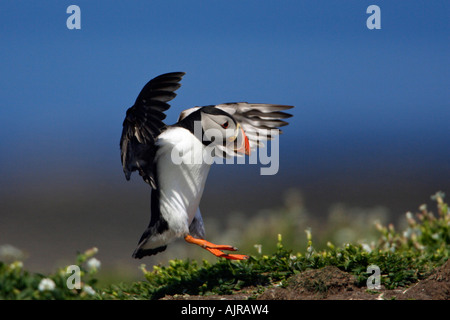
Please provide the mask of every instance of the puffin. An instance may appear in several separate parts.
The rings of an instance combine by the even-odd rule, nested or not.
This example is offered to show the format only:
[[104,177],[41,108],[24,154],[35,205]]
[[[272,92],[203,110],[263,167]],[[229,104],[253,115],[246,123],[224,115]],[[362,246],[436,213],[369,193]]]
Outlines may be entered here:
[[238,102],[189,108],[181,112],[177,122],[172,125],[166,125],[163,121],[166,117],[165,113],[171,106],[167,103],[176,97],[175,91],[180,88],[184,72],[172,72],[160,75],[149,81],[141,90],[133,106],[127,109],[120,141],[121,161],[126,180],[130,180],[131,173],[137,171],[142,178],[151,188],[150,221],[139,240],[132,257],[137,259],[163,252],[170,243],[182,237],[186,242],[200,246],[217,257],[235,260],[248,259],[247,255],[229,253],[223,251],[237,251],[236,247],[229,245],[217,245],[206,240],[203,219],[199,209],[200,202],[210,168],[213,163],[212,159],[248,156],[255,149],[264,145],[264,141],[270,140],[282,132],[279,128],[288,124],[285,119],[293,116],[283,111],[294,107],[285,105]]

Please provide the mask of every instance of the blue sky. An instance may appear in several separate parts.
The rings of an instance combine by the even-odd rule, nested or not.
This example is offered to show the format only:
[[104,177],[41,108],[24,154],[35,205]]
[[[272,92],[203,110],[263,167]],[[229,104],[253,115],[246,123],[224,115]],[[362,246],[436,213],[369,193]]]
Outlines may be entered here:
[[[4,176],[27,175],[27,171],[39,171],[44,174],[56,166],[92,166],[92,170],[106,165],[119,170],[118,141],[125,112],[145,83],[158,74],[174,71],[188,72],[166,121],[172,124],[181,110],[192,106],[234,101],[263,102],[295,105],[291,125],[285,129],[285,159],[295,164],[309,152],[311,164],[323,159],[323,154],[335,154],[328,164],[333,166],[338,157],[346,159],[348,152],[371,158],[379,152],[387,152],[389,161],[403,162],[401,155],[422,148],[441,163],[448,156],[450,107],[449,78],[449,1],[154,1],[8,1],[0,3],[1,127],[1,170]],[[76,3],[81,9],[81,30],[68,30],[66,7]],[[381,30],[368,30],[366,7],[376,3],[381,9]]]

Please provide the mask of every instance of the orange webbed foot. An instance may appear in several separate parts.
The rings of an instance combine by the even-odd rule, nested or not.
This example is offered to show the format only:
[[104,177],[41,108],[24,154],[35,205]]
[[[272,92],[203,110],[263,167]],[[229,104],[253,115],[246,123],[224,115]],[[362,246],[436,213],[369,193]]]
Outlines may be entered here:
[[207,241],[203,239],[199,239],[195,238],[190,235],[186,235],[184,240],[190,243],[198,245],[207,250],[214,255],[218,257],[222,257],[227,259],[236,260],[241,260],[248,259],[249,257],[245,255],[235,254],[231,254],[225,253],[220,250],[235,251],[238,249],[234,247],[227,245],[217,245]]
[[207,250],[217,257],[221,257],[232,260],[244,260],[249,258],[250,257],[246,255],[236,254],[231,254],[225,253],[217,249],[208,248],[204,248]]

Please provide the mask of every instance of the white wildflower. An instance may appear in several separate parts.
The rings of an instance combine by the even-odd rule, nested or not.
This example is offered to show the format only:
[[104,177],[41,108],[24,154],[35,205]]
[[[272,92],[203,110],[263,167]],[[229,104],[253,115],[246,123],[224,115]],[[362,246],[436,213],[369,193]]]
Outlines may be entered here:
[[101,262],[97,259],[94,257],[92,258],[90,258],[87,262],[87,267],[88,271],[92,272],[96,272],[100,267],[101,266]]
[[305,231],[306,235],[308,241],[312,241],[312,237],[311,228],[307,228]]
[[372,252],[372,249],[370,245],[365,243],[362,244],[362,249],[367,252],[370,253]]
[[11,271],[12,270],[18,269],[19,270],[23,268],[23,262],[19,261],[14,261],[16,262],[11,263],[9,267],[10,267]]
[[48,278],[45,278],[41,280],[38,286],[38,290],[42,292],[45,291],[52,291],[55,289],[55,285],[54,281]]
[[407,228],[403,233],[403,237],[407,239],[410,239],[413,233],[413,230],[411,228]]
[[90,286],[89,285],[85,285],[83,288],[83,292],[87,293],[89,295],[95,295],[96,293],[94,289]]

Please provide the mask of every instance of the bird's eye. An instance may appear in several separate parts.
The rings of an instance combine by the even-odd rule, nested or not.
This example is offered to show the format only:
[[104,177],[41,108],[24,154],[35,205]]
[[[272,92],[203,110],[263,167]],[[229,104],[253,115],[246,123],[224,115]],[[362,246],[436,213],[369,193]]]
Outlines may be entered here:
[[227,121],[221,125],[224,129],[227,129],[229,125],[229,122]]

